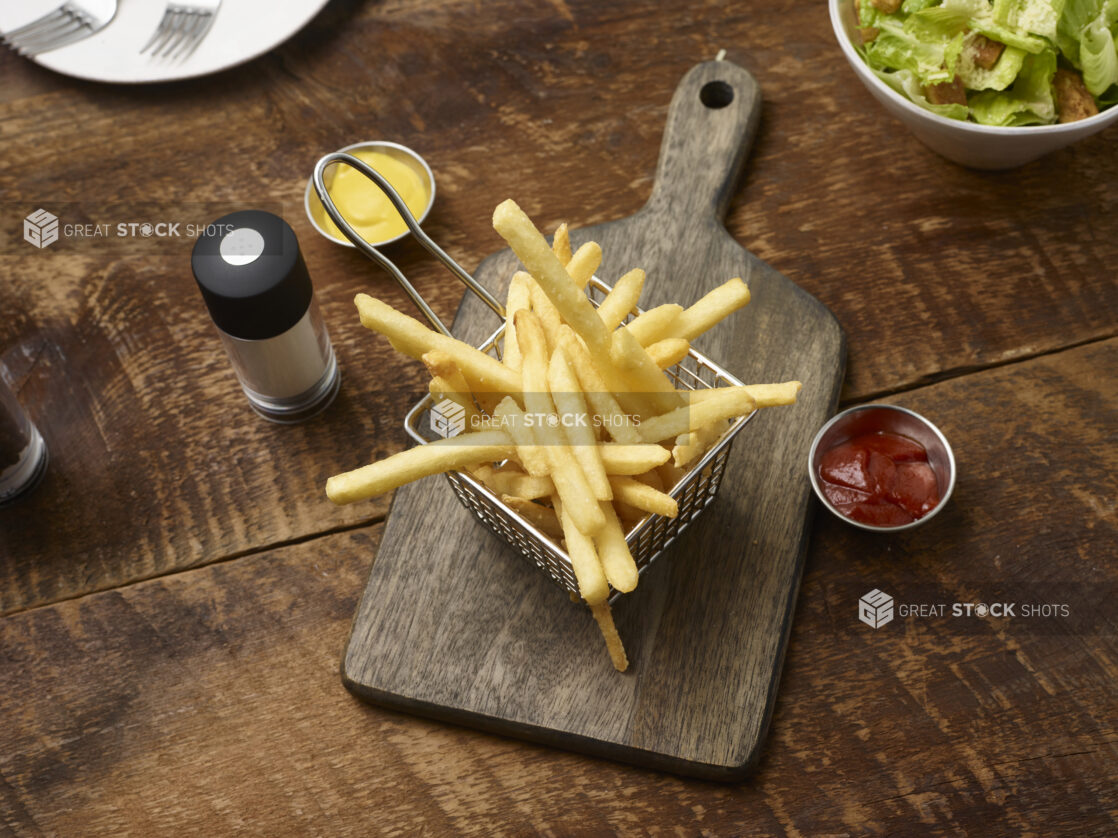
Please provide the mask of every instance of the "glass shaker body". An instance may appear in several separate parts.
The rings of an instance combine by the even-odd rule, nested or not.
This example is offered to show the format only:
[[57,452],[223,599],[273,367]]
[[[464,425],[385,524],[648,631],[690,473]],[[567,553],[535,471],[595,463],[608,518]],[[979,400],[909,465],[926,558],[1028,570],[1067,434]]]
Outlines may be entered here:
[[193,274],[242,388],[255,412],[273,421],[288,423],[302,421],[329,406],[341,385],[338,366],[294,231],[281,217],[260,210],[242,210],[226,215],[211,224],[196,242],[191,260]]
[[270,420],[280,422],[298,422],[321,410],[332,401],[340,386],[340,377],[333,349],[316,300],[312,298],[309,309],[296,324],[282,334],[268,338],[251,340],[235,337],[218,328],[221,339],[241,386],[253,409]]
[[47,448],[41,434],[18,402],[0,371],[0,505],[4,505],[35,486],[45,473],[48,457]]

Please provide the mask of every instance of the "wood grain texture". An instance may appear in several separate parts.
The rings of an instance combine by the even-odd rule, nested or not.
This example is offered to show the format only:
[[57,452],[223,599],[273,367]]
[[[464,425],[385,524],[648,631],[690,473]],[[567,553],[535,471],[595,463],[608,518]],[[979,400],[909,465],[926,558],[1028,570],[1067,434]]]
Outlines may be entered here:
[[[644,306],[676,300],[688,304],[731,277],[741,276],[751,288],[752,302],[695,343],[716,362],[747,382],[802,380],[806,383],[794,408],[759,413],[740,436],[726,468],[718,498],[614,610],[634,672],[614,674],[587,611],[473,520],[442,483],[428,481],[399,491],[347,646],[342,677],[353,692],[378,703],[580,750],[708,778],[739,779],[755,764],[773,701],[805,549],[809,488],[801,472],[808,443],[837,402],[844,360],[842,330],[822,306],[728,237],[721,221],[758,125],[761,95],[751,75],[729,61],[698,64],[679,81],[669,110],[655,186],[648,206],[631,218],[572,232],[572,244],[597,240],[605,256],[598,275],[610,284],[632,267],[645,268]],[[453,328],[463,339],[478,344],[494,327],[492,314],[473,297],[464,301]],[[484,285],[502,294],[518,263],[507,250],[484,261],[474,276]]]
[[[435,170],[440,194],[427,228],[465,265],[500,246],[487,223],[494,204],[513,195],[548,228],[563,220],[582,227],[634,213],[647,201],[670,91],[687,68],[721,48],[758,78],[765,93],[764,116],[746,180],[730,204],[726,223],[733,237],[834,310],[852,340],[845,399],[884,392],[1114,334],[1118,313],[1112,267],[1118,258],[1113,130],[1012,173],[984,174],[957,168],[925,150],[871,100],[842,61],[823,8],[804,3],[736,4],[688,1],[654,13],[637,3],[394,0],[363,4],[331,3],[300,35],[257,61],[207,79],[148,87],[110,87],[59,77],[7,51],[0,52],[0,193],[3,201],[0,353],[29,377],[24,399],[45,426],[56,459],[41,502],[0,520],[0,612],[229,557],[382,515],[387,506],[369,505],[360,513],[330,509],[319,492],[324,475],[404,445],[398,407],[421,387],[421,373],[360,333],[349,301],[357,290],[371,292],[405,308],[408,300],[360,257],[318,238],[302,214],[304,180],[320,154],[366,137],[398,140],[421,151]],[[343,402],[318,425],[284,433],[260,424],[246,409],[185,271],[189,242],[130,254],[57,246],[40,253],[18,241],[18,221],[33,209],[75,202],[92,210],[105,201],[278,203],[300,236],[343,367]],[[405,244],[391,253],[443,317],[452,315],[462,292],[422,250]],[[389,398],[352,385],[373,368]]]
[[996,579],[1077,584],[1113,592],[1116,574],[1118,462],[1111,440],[1118,412],[1114,380],[1097,374],[1118,364],[1118,341],[1110,341],[941,383],[889,399],[934,418],[949,435],[959,459],[961,476],[952,505],[933,525],[897,538],[871,538],[820,512],[816,519],[780,693],[761,769],[750,781],[732,786],[680,778],[385,711],[354,700],[337,682],[337,657],[381,528],[351,532],[17,614],[0,621],[0,832],[17,836],[306,835],[596,836],[601,835],[1007,835],[1103,838],[1118,830],[1118,739],[1113,712],[1118,636],[1113,599],[1074,634],[1058,634],[1015,620],[964,629],[947,621],[900,619],[876,632],[856,621],[856,596],[875,584],[902,598],[929,584],[968,599]]

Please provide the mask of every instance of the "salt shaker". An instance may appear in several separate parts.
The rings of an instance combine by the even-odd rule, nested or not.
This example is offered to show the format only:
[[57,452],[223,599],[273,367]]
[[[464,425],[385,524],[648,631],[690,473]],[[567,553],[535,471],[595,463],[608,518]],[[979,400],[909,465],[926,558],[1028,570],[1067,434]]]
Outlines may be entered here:
[[0,506],[7,504],[35,486],[46,471],[48,455],[46,446],[37,428],[25,412],[10,389],[0,367]]
[[196,242],[192,256],[192,271],[239,381],[253,409],[269,420],[288,424],[304,420],[326,408],[339,390],[340,377],[333,349],[315,299],[312,284],[293,229],[281,218],[265,211],[245,210],[228,214],[210,224]]

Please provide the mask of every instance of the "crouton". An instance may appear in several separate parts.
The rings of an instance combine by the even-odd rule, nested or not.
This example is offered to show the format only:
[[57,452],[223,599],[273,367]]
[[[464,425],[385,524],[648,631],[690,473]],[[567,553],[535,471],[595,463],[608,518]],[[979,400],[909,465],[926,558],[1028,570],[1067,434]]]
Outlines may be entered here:
[[[872,42],[879,35],[879,29],[876,27],[859,27],[859,30],[863,44]],[[860,8],[860,0],[854,0],[855,19],[861,20]]]
[[871,4],[880,11],[886,14],[892,14],[897,12],[902,6],[903,0],[870,0]]
[[1053,82],[1059,119],[1059,123],[1069,123],[1090,117],[1099,113],[1097,105],[1092,95],[1086,88],[1080,75],[1073,71],[1061,68],[1056,71]]
[[925,89],[925,95],[929,102],[936,105],[958,104],[967,105],[965,87],[957,74],[951,82],[946,82],[934,85],[928,85]]
[[983,69],[992,70],[1000,58],[1005,48],[1005,44],[991,39],[981,34],[977,34],[972,42],[973,58],[974,64]]

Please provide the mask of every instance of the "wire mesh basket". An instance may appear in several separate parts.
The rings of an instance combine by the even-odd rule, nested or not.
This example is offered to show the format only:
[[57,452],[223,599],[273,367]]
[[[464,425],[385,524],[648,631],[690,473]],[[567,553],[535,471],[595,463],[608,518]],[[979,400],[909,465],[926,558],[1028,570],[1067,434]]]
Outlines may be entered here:
[[[678,503],[678,515],[674,519],[654,514],[643,517],[625,535],[639,573],[643,573],[702,512],[716,497],[735,436],[753,414],[736,418],[694,465],[667,491]],[[324,155],[317,163],[311,181],[327,213],[344,235],[365,255],[391,274],[436,330],[449,337],[451,333],[396,265],[360,236],[337,209],[324,183],[325,168],[333,164],[344,163],[375,183],[391,201],[416,239],[501,318],[505,314],[502,304],[427,236],[398,193],[379,172],[358,158],[342,151]],[[488,487],[465,472],[453,471],[446,476],[458,500],[481,522],[562,587],[577,596],[579,589],[570,558],[561,546],[495,495]],[[742,382],[693,348],[682,361],[665,370],[679,390],[696,390],[722,386],[740,386]],[[410,410],[405,419],[405,431],[422,445],[443,437],[432,428],[429,415],[436,402],[429,394]],[[500,360],[503,325],[477,348]],[[599,305],[611,288],[594,276],[586,289],[593,304]],[[641,313],[636,308],[628,317]]]
[[[751,414],[734,420],[707,451],[668,492],[677,502],[679,510],[675,519],[649,513],[625,534],[639,573],[643,573],[704,510],[716,498],[734,438],[750,418]],[[447,472],[446,477],[458,500],[480,522],[499,536],[530,563],[545,572],[554,582],[577,596],[579,589],[570,558],[560,545],[505,503],[486,485],[465,472]],[[678,389],[696,390],[720,386],[737,386],[743,383],[693,348],[681,362],[665,370]],[[443,437],[431,427],[430,414],[437,400],[428,394],[407,413],[404,426],[410,437],[422,445]],[[501,358],[503,325],[477,348],[497,359]],[[595,277],[588,287],[592,301],[597,306],[611,288]],[[629,318],[641,312],[636,308]]]

